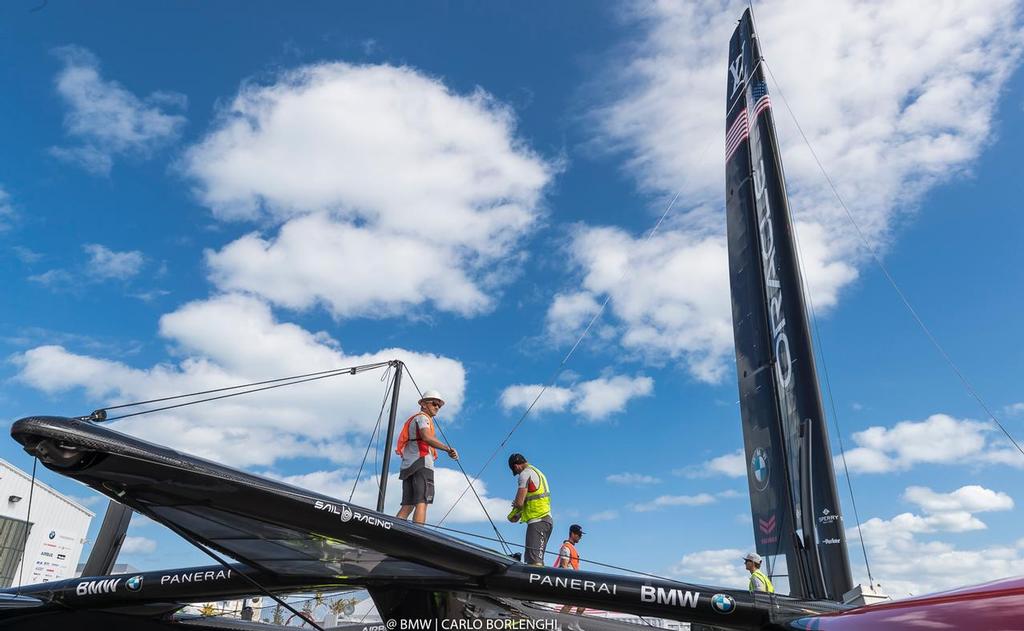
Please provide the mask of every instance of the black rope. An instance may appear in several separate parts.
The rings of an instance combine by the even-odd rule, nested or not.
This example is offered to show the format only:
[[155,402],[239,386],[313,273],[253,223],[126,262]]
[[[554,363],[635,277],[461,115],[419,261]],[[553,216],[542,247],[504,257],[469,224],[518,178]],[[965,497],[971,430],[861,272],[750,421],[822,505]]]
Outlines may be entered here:
[[27,547],[27,542],[29,537],[31,525],[31,513],[34,491],[38,458],[34,456],[30,485],[30,489],[25,522],[25,534],[22,547],[22,561],[19,568],[19,585],[16,594],[20,595],[23,583],[23,576],[24,566],[27,559],[24,553]]
[[[491,517],[467,473],[462,465],[461,461],[457,460],[455,462],[466,479],[469,487],[473,492],[479,504],[502,546],[506,554],[511,554],[511,550]],[[422,397],[422,392],[407,365],[406,371],[416,390],[419,396]],[[453,445],[448,439],[436,418],[435,417],[434,423],[446,443],[450,446]],[[447,512],[444,517],[448,516]],[[440,523],[443,522],[443,517]]]
[[[217,399],[290,385],[347,374],[352,375],[380,368],[384,366],[389,366],[392,362],[380,362],[376,364],[367,364],[360,366],[353,366],[291,376],[239,384],[184,394],[177,394],[114,406],[106,406],[95,411],[88,418],[95,421],[112,421],[133,416],[199,404]],[[175,406],[170,406],[107,418],[106,414],[110,411],[162,403],[166,401],[175,401],[175,399],[240,389],[269,383],[280,384],[262,388],[256,388],[222,396],[214,396]]]
[[382,379],[388,378],[389,380],[382,402],[380,412],[373,431],[369,440],[361,462],[356,475],[349,498],[350,504],[353,497],[371,446],[372,445],[381,425],[384,411],[394,379],[395,373],[391,372],[391,365],[389,367]]
[[[89,418],[96,421],[110,421],[162,411],[263,391],[347,374],[352,375],[390,365],[390,361],[375,364],[310,373],[317,376],[302,375],[233,386],[188,394],[179,395],[103,408],[96,411]],[[158,402],[189,397],[258,385],[272,383],[276,385],[267,386],[178,404],[149,409],[138,412],[111,417],[106,417],[106,410],[135,406]]]

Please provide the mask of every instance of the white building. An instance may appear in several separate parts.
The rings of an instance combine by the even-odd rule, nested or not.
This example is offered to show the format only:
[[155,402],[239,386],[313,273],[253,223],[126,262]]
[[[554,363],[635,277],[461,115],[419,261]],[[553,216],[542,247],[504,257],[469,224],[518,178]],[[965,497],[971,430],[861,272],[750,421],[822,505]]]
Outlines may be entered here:
[[[73,578],[94,513],[78,503],[37,480],[33,489],[31,476],[0,458],[0,588]],[[28,509],[31,491],[31,515]]]

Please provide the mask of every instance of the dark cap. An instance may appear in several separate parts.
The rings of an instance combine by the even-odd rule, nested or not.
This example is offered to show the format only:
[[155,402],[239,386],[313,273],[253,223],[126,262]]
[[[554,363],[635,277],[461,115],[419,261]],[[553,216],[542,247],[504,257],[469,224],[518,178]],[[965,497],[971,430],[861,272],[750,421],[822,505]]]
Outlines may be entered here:
[[[512,469],[514,465],[521,464],[525,464],[527,461],[523,455],[519,453],[514,453],[509,456],[508,463],[509,468]],[[513,469],[513,474],[515,473]]]
[[570,534],[577,534],[581,535],[585,534],[581,526],[577,524],[572,524],[569,529]]

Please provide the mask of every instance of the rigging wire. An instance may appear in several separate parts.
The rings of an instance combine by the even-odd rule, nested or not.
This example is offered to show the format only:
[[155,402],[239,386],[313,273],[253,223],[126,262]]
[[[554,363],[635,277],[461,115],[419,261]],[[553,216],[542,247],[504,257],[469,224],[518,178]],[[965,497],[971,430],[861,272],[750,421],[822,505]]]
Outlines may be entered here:
[[[476,489],[460,461],[456,459],[456,463],[466,479],[468,485],[473,492],[481,508],[491,525],[506,554],[511,554],[511,550],[501,534],[486,508]],[[406,371],[416,390],[419,397],[422,397],[422,391],[406,364]],[[450,445],[452,444],[444,433],[439,422],[435,418],[434,423],[446,443]],[[439,524],[444,520],[443,517]],[[444,517],[448,516],[447,512]]]
[[[821,335],[812,295],[802,272],[800,276],[803,293],[807,298],[816,344],[831,410],[833,423],[838,441],[840,453],[855,519],[859,542],[861,547],[870,586],[875,585],[869,562],[855,495],[847,462],[838,413],[831,385],[823,340]],[[802,250],[797,229],[794,225],[792,232],[794,236],[798,269],[802,269]]]
[[[243,384],[197,392],[117,405],[98,409],[93,414],[85,418],[96,421],[110,421],[193,405],[205,402],[233,397],[276,388],[348,374],[353,375],[387,366],[391,362],[377,362],[379,363],[334,369],[299,375]],[[247,388],[252,386],[265,386],[218,396],[172,405],[149,409],[138,412],[110,417],[105,416],[108,410],[118,409],[178,399]],[[263,384],[276,384],[267,386]]]
[[394,382],[395,375],[392,371],[392,366],[390,366],[382,377],[381,382],[388,378],[388,384],[385,391],[377,421],[368,443],[356,475],[348,500],[351,503],[364,466],[371,446],[374,442],[374,438],[377,434],[381,425],[384,411],[390,391]]
[[882,261],[875,248],[871,245],[840,194],[831,177],[821,162],[784,95],[770,66],[765,65],[796,127],[839,204],[855,230],[862,243],[874,262],[881,271],[903,304],[929,340],[955,374],[969,394],[979,405],[1019,452],[1024,456],[1024,450],[1002,423],[998,419],[948,353],[935,337],[914,308],[888,269]]
[[36,483],[36,473],[38,461],[38,457],[34,457],[30,484],[30,488],[25,523],[25,533],[22,545],[22,559],[19,568],[19,585],[16,594],[20,596],[23,583],[23,578],[24,566],[27,559],[24,553],[26,549],[31,527],[31,513],[34,490]]
[[[542,388],[508,433],[495,448],[475,477],[478,479],[515,432],[524,421],[547,390],[551,388],[561,374],[565,366],[599,318],[603,315],[613,295],[609,292],[596,312],[568,352],[561,361],[547,382]],[[681,191],[677,191],[654,226],[647,235],[644,244],[649,243],[658,231],[679,198]],[[438,523],[443,523],[472,486],[471,483],[458,497]],[[625,267],[619,277],[621,279],[626,273]],[[707,144],[701,153],[701,157],[706,152]]]

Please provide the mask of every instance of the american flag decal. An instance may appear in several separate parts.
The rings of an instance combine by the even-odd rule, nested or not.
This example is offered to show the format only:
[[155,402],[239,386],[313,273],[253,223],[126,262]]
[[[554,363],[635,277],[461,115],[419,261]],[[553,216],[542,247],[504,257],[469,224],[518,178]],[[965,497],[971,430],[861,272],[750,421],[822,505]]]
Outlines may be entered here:
[[767,88],[764,81],[756,81],[752,87],[752,99],[755,102],[751,118],[756,121],[758,117],[762,112],[771,107],[770,97],[767,92]]
[[749,126],[747,114],[745,109],[741,109],[739,114],[727,132],[726,141],[726,161],[728,161],[744,140],[748,138],[749,134]]

